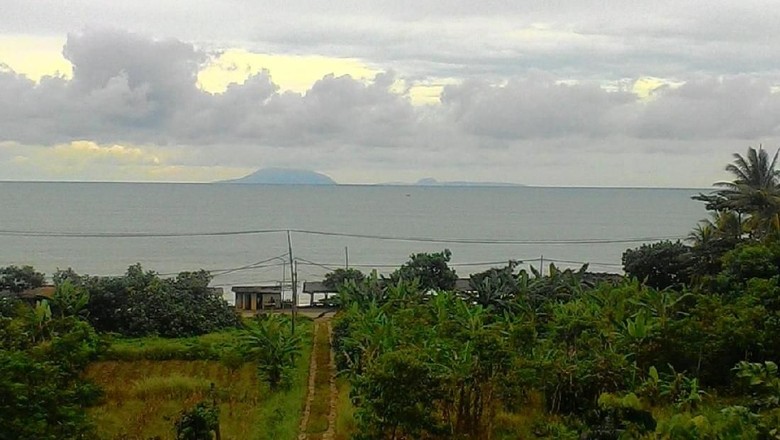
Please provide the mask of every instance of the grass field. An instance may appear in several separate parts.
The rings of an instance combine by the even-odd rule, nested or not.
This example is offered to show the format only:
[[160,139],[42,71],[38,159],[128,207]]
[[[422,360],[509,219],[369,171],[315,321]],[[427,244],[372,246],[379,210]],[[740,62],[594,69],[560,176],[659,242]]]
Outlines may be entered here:
[[[220,411],[220,427],[222,439],[251,440],[276,439],[283,440],[296,438],[302,409],[305,401],[308,370],[312,344],[312,323],[308,320],[301,320],[300,330],[304,344],[293,375],[293,384],[289,390],[271,394],[266,385],[259,380],[253,364],[245,364],[233,369],[219,360],[150,360],[143,357],[166,358],[187,357],[186,351],[175,349],[176,356],[169,356],[160,346],[200,345],[205,341],[185,340],[150,340],[148,345],[143,340],[123,341],[114,352],[124,354],[116,357],[135,360],[108,360],[95,363],[88,368],[87,375],[105,390],[105,398],[101,405],[90,409],[89,413],[96,425],[101,440],[146,440],[150,438],[174,439],[173,423],[180,411],[210,397],[210,389],[213,382]],[[218,350],[221,343],[232,343],[231,338],[224,334],[201,337],[211,345],[206,358]]]
[[144,338],[119,338],[111,341],[109,347],[103,356],[105,360],[130,361],[143,360],[219,360],[225,350],[234,346],[238,341],[237,337],[241,332],[237,329],[213,333],[195,337],[169,339],[169,338],[148,337]]

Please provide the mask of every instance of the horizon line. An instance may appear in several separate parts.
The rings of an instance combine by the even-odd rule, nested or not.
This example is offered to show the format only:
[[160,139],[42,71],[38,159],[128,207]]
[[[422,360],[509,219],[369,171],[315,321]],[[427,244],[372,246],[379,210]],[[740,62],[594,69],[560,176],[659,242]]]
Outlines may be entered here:
[[508,182],[486,182],[474,181],[454,182],[442,181],[437,184],[426,184],[395,182],[383,183],[342,183],[338,182],[325,184],[295,183],[238,183],[218,181],[136,181],[114,180],[10,180],[0,179],[0,183],[47,183],[54,184],[58,183],[99,184],[165,184],[188,185],[214,185],[212,184],[239,186],[312,186],[317,187],[350,186],[397,187],[434,188],[530,188],[568,188],[591,189],[668,189],[691,190],[710,190],[714,187],[661,186],[613,185],[596,186],[592,185],[549,185],[527,184]]

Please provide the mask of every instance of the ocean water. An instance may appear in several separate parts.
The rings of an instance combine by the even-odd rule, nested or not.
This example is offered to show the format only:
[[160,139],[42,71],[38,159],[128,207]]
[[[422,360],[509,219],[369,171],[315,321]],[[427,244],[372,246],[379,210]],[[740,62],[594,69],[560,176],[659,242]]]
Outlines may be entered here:
[[[0,182],[0,266],[29,264],[50,275],[53,271],[70,267],[80,273],[96,275],[120,275],[134,262],[163,274],[203,268],[215,272],[213,285],[229,291],[230,286],[289,280],[287,232],[226,235],[143,237],[144,234],[190,234],[269,230],[290,230],[380,236],[375,238],[291,232],[291,241],[300,281],[320,279],[329,269],[349,265],[368,272],[373,268],[384,274],[406,261],[411,253],[452,250],[454,266],[461,277],[513,258],[537,266],[554,261],[561,267],[577,267],[586,261],[594,271],[621,272],[621,257],[625,249],[639,246],[643,238],[684,237],[705,214],[704,205],[689,198],[700,190],[672,189],[500,187],[321,186],[110,183],[66,183]],[[428,241],[398,240],[388,238],[420,238]]]

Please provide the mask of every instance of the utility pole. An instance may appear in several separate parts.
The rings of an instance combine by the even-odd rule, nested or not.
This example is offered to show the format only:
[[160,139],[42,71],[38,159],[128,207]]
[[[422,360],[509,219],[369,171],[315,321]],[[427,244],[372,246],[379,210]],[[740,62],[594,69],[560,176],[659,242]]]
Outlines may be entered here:
[[544,276],[544,257],[545,256],[541,255],[540,260],[540,275],[543,276]]
[[287,230],[288,248],[290,262],[291,272],[292,294],[292,313],[291,328],[293,335],[295,332],[295,327],[297,311],[297,276],[294,259],[291,240],[291,235],[290,230]]
[[345,268],[348,269],[349,269],[349,259],[348,246],[345,246]]

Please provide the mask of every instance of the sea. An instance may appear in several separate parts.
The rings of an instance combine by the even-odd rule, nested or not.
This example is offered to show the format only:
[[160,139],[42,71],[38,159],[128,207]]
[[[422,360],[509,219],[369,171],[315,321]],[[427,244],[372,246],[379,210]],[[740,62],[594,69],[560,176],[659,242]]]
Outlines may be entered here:
[[330,186],[146,183],[0,182],[0,266],[31,265],[50,276],[58,269],[71,268],[84,275],[120,275],[135,263],[169,277],[181,271],[208,270],[214,275],[212,286],[224,288],[226,299],[232,301],[231,286],[270,284],[290,281],[290,249],[299,282],[319,280],[334,268],[347,267],[387,274],[408,260],[411,253],[452,251],[451,263],[461,277],[515,260],[547,271],[551,263],[561,268],[578,268],[588,262],[590,271],[622,273],[621,258],[624,250],[662,239],[684,239],[700,219],[707,217],[702,203],[690,199],[702,189],[617,188],[397,186],[351,185]]

